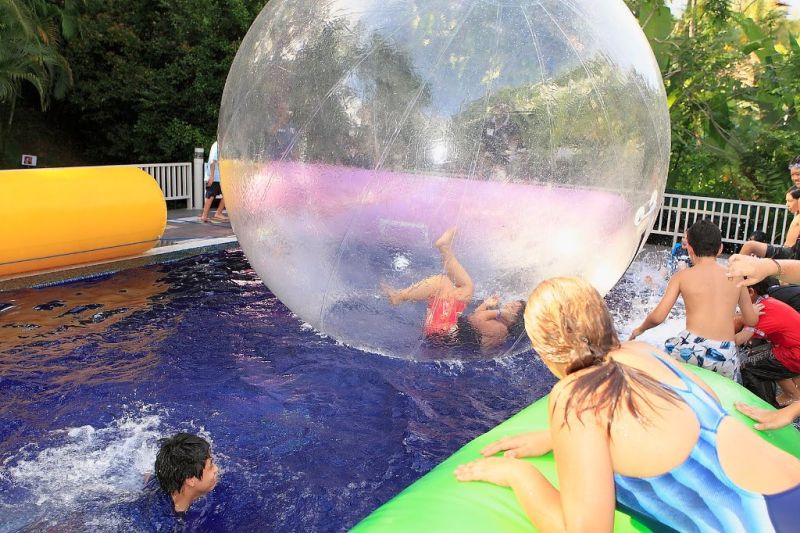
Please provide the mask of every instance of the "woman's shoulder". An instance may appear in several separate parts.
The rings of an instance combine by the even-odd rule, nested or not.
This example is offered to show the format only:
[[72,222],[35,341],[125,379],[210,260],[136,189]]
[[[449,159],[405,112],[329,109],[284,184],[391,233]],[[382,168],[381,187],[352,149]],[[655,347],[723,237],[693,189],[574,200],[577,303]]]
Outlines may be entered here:
[[[656,357],[667,357],[665,353],[661,351],[652,345],[645,342],[635,340],[622,342],[618,347],[609,351],[607,357],[613,359],[619,363],[635,366],[638,360],[651,360]],[[575,381],[594,367],[589,367],[578,372],[569,375],[561,379],[553,388],[553,392],[557,392],[569,388],[574,385]]]
[[653,358],[659,356],[666,356],[665,352],[661,350],[653,345],[643,341],[637,340],[629,340],[621,343],[620,347],[610,353],[612,356],[617,355],[620,353],[626,353],[641,357]]
[[[675,377],[665,367],[664,361],[668,360],[669,356],[651,344],[636,340],[624,342],[618,347],[609,352],[608,357],[613,359],[617,363],[636,370],[640,373],[646,374],[656,381],[661,381],[665,378],[669,381],[674,381]],[[553,388],[551,396],[551,408],[556,407],[556,400],[562,397],[567,398],[572,396],[579,379],[597,367],[590,367],[560,379]],[[603,390],[603,384],[595,383],[590,391],[582,391],[582,394],[596,395]],[[563,409],[567,402],[558,402]]]

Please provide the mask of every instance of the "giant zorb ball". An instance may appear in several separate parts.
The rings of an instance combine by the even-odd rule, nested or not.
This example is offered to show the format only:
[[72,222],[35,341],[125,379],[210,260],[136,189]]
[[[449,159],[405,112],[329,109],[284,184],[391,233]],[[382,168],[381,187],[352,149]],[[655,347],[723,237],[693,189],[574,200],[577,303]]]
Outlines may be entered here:
[[668,166],[670,134],[666,97],[656,61],[635,19],[620,0],[271,0],[255,21],[238,51],[224,89],[219,130],[223,192],[236,235],[250,262],[273,293],[306,323],[346,344],[369,351],[409,358],[489,357],[528,348],[528,341],[520,336],[489,352],[423,338],[426,301],[391,306],[379,285],[402,287],[445,271],[434,242],[448,227],[458,227],[452,250],[475,283],[475,294],[467,314],[485,297],[495,294],[505,301],[526,297],[539,281],[555,275],[582,275],[604,293],[616,283],[645,239],[660,206]]

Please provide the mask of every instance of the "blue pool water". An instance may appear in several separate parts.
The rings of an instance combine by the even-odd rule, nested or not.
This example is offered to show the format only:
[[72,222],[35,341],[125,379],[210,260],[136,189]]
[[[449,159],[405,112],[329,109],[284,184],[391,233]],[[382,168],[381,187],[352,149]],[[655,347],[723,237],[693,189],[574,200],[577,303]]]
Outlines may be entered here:
[[[239,251],[226,251],[167,265],[139,269],[97,279],[48,288],[0,293],[0,531],[146,531],[135,518],[145,476],[151,471],[159,438],[181,430],[200,433],[208,438],[222,473],[216,489],[195,506],[201,515],[196,525],[204,531],[345,531],[467,442],[547,393],[555,380],[530,352],[500,360],[415,362],[364,353],[339,345],[302,324],[262,284]],[[637,279],[628,275],[608,298],[629,321],[631,294],[641,293]]]

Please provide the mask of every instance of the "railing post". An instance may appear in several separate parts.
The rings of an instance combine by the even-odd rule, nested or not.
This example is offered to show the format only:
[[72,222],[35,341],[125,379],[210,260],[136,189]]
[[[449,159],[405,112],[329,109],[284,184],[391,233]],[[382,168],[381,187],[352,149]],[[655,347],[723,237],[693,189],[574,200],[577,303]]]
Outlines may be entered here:
[[[673,230],[673,237],[672,244],[674,247],[674,244],[681,240],[681,234],[680,230],[681,224],[688,228],[688,221],[682,221],[683,215],[683,207],[684,205],[683,198],[679,197],[678,200],[678,209],[676,213],[676,224]],[[686,215],[688,218],[688,213]]]
[[203,209],[204,195],[205,190],[204,185],[204,149],[201,147],[196,147],[194,151],[193,170],[193,181],[190,204],[195,209]]

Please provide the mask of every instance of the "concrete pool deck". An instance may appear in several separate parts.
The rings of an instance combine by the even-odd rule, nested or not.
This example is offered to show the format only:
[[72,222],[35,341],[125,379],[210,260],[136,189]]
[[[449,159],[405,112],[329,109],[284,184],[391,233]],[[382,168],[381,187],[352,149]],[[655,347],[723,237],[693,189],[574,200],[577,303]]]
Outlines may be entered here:
[[229,221],[216,221],[212,223],[203,223],[199,221],[200,210],[188,209],[168,210],[166,227],[160,242],[153,248],[142,254],[85,264],[72,265],[55,269],[0,276],[0,292],[12,290],[57,284],[100,275],[108,274],[132,268],[175,260],[212,251],[239,246]]

